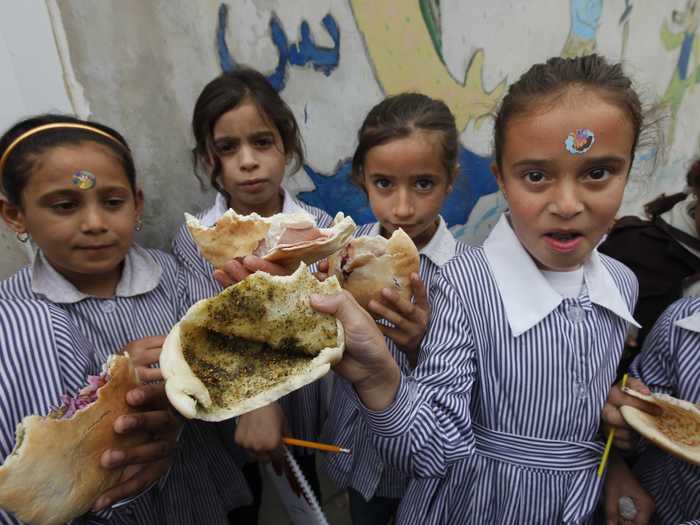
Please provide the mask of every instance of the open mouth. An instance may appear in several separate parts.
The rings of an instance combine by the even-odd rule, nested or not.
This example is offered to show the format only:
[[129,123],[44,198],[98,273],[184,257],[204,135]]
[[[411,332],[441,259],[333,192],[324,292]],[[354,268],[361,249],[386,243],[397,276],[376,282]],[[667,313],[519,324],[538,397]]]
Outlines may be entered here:
[[577,248],[584,238],[583,234],[577,231],[553,231],[544,234],[545,239],[552,248],[558,251],[571,251]]

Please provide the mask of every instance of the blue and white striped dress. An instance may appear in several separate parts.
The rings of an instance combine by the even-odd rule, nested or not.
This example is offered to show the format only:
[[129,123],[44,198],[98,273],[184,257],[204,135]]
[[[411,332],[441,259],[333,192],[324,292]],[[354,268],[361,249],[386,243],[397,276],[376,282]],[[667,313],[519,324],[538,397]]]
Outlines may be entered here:
[[[357,406],[347,393],[352,387],[343,379],[336,376],[331,403],[322,436],[322,441],[350,449],[353,454],[327,454],[323,456],[323,466],[330,479],[340,488],[351,487],[362,494],[368,502],[373,496],[396,498],[403,497],[409,479],[406,475],[383,462],[371,441],[369,432]],[[440,224],[430,241],[420,252],[420,276],[429,292],[431,282],[438,270],[454,256],[466,250],[466,245],[454,238],[441,217]],[[405,354],[396,345],[393,340],[387,337],[385,341],[404,374],[410,375],[412,371]],[[380,223],[372,223],[360,227],[356,232],[356,236],[380,235]]]
[[563,299],[548,283],[503,216],[481,248],[469,248],[442,268],[431,286],[432,319],[421,349],[419,364],[412,376],[403,375],[394,403],[383,411],[362,410],[375,444],[385,460],[413,476],[399,509],[398,523],[580,523],[589,521],[599,496],[600,484],[595,472],[603,449],[598,433],[601,411],[613,380],[637,294],[637,281],[631,271],[617,262],[594,251],[583,265],[585,285],[577,299]]
[[[172,326],[181,318],[189,302],[184,279],[173,257],[157,250],[144,250],[135,244],[126,256],[123,273],[114,297],[108,299],[85,296],[63,277],[38,253],[32,265],[24,268],[0,284],[0,299],[36,299],[55,304],[67,313],[70,319],[94,347],[94,366],[98,369],[108,356],[122,349],[131,341],[145,337],[167,334]],[[226,524],[228,511],[252,500],[241,471],[223,445],[213,424],[200,421],[186,421],[178,443],[172,467],[167,477],[129,505],[118,511],[122,518],[138,523],[188,524],[198,522]],[[40,395],[35,391],[28,391],[27,396]]]
[[[700,403],[700,297],[683,298],[670,305],[657,321],[645,341],[642,351],[635,359],[631,366],[631,374],[646,384],[653,392],[664,393],[694,403]],[[700,520],[700,467],[683,461],[649,444],[635,465],[635,470],[641,483],[656,502],[655,523],[683,523],[693,520]]]
[[[283,397],[279,401],[285,415],[288,429],[292,436],[302,439],[316,441],[320,434],[324,404],[321,382],[317,381]],[[211,277],[214,269],[209,262],[202,257],[196,244],[185,224],[183,223],[173,241],[172,250],[179,265],[184,271],[191,303],[217,295],[221,290],[221,286]],[[296,213],[302,211],[309,213],[314,217],[319,228],[329,228],[333,219],[324,211],[306,204],[293,197],[288,191],[284,190],[282,213]],[[228,208],[225,199],[221,194],[217,194],[214,205],[197,216],[204,226],[212,226]],[[296,449],[295,454],[304,455],[314,453],[306,449]]]
[[[92,347],[70,321],[63,310],[43,301],[29,300],[0,300],[0,457],[3,462],[15,446],[15,427],[27,415],[45,415],[54,407],[60,405],[60,396],[67,393],[74,394],[84,387],[87,375],[97,375],[101,369],[94,357]],[[19,520],[0,509],[0,524],[5,525],[21,524]],[[107,519],[88,514],[79,519],[80,523],[107,523]]]

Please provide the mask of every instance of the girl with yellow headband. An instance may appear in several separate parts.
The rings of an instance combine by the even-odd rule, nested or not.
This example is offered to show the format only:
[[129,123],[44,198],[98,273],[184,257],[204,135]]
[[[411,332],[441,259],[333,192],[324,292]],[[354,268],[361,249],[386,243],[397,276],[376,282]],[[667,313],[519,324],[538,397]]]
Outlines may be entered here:
[[[0,298],[12,301],[30,299],[48,302],[60,307],[95,348],[88,362],[89,373],[96,373],[108,355],[125,349],[145,365],[157,362],[164,336],[190,303],[174,258],[158,250],[144,249],[134,242],[134,232],[140,229],[144,195],[136,184],[135,168],[130,149],[122,136],[107,126],[60,115],[43,115],[17,123],[0,138],[0,166],[3,196],[0,200],[0,215],[21,241],[32,239],[37,248],[33,263],[0,283]],[[92,510],[115,514],[117,521],[178,524],[203,523],[226,523],[227,512],[251,500],[248,490],[238,467],[221,444],[215,429],[203,422],[182,424],[170,411],[158,368],[141,367],[142,380],[150,383],[128,394],[127,402],[142,409],[138,416],[117,419],[114,431],[120,433],[143,431],[150,432],[153,441],[141,447],[105,451],[99,461],[105,469],[131,465],[121,483],[98,498]],[[45,409],[47,402],[57,404],[67,382],[60,378],[84,376],[84,362],[77,356],[67,356],[54,383],[45,378],[54,376],[37,369],[34,389],[15,392],[12,374],[0,376],[0,389],[14,405],[0,415],[0,460],[11,452],[16,424],[26,415]],[[18,344],[16,348],[3,348],[18,365],[18,373],[43,360]],[[35,326],[24,326],[26,331],[47,331],[47,340],[52,329],[37,321]],[[136,500],[118,507],[109,508],[116,502],[140,494]],[[0,521],[12,520],[0,511]]]

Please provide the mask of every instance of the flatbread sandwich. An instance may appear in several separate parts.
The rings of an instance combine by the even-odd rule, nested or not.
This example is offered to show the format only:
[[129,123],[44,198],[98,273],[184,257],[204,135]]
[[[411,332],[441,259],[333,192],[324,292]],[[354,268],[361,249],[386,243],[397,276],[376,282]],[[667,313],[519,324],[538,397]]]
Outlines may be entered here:
[[317,228],[313,216],[305,212],[286,214],[282,213],[267,217],[262,217],[256,213],[243,216],[230,209],[211,228],[204,227],[193,215],[185,214],[187,226],[202,254],[215,268],[221,268],[227,261],[249,255],[255,255],[267,260],[281,265],[290,270],[295,270],[301,261],[311,264],[324,258],[338,250],[348,242],[357,227],[351,217],[345,217],[335,222],[332,228]]
[[664,394],[645,395],[628,388],[624,388],[625,393],[660,407],[663,413],[659,416],[654,416],[632,406],[621,406],[620,410],[625,421],[641,435],[662,449],[684,461],[700,465],[700,411],[697,406],[692,403]]
[[412,293],[410,279],[411,273],[419,273],[419,253],[412,239],[400,228],[395,230],[390,238],[386,239],[381,236],[364,236],[353,239],[343,248],[329,257],[329,275],[335,275],[343,287],[351,293],[362,307],[366,309],[371,299],[380,300],[382,288],[394,288],[404,300],[410,300]]
[[171,331],[166,339],[160,359],[161,368],[166,381],[166,393],[173,406],[185,417],[214,421],[224,420],[264,406],[326,374],[332,364],[340,360],[344,347],[343,326],[332,316],[318,312],[309,305],[310,294],[335,294],[341,290],[335,277],[321,282],[312,275],[303,262],[291,276],[275,276],[259,271],[223,291],[218,296],[195,303],[183,318]]
[[89,376],[89,384],[75,397],[63,396],[61,406],[54,409],[46,417],[35,415],[26,416],[17,426],[15,447],[0,468],[0,507],[12,512],[22,521],[35,525],[63,524],[87,512],[99,496],[118,482],[123,469],[106,469],[100,466],[100,458],[105,449],[129,447],[145,443],[148,438],[146,434],[116,434],[112,428],[117,417],[136,411],[126,403],[126,393],[140,384],[129,356],[111,356],[101,376]]

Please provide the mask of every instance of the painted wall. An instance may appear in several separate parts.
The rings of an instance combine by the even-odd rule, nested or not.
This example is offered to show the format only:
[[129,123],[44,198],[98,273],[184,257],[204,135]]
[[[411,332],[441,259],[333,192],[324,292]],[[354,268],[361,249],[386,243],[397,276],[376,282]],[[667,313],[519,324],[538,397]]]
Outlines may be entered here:
[[169,0],[93,2],[89,0],[55,0],[59,11],[53,30],[65,35],[64,65],[70,61],[68,92],[75,108],[124,132],[132,144],[148,203],[141,240],[149,246],[166,247],[186,211],[200,211],[214,199],[212,193],[203,191],[192,173],[189,151],[193,144],[188,125],[193,105],[200,88],[221,71],[245,63],[263,71],[294,110],[306,143],[307,165],[286,180],[287,187],[308,202],[331,211],[344,210],[360,221],[372,220],[362,194],[348,184],[349,159],[356,144],[355,133],[367,111],[385,95],[413,89],[445,100],[455,113],[461,134],[461,171],[456,188],[442,211],[456,235],[469,242],[479,242],[494,224],[504,204],[488,169],[492,129],[490,119],[508,85],[533,63],[554,55],[571,56],[596,51],[623,62],[649,102],[663,99],[669,112],[664,124],[669,147],[658,168],[650,175],[651,160],[659,152],[653,146],[641,152],[626,194],[622,213],[639,213],[642,205],[662,191],[680,190],[688,160],[698,153],[700,130],[698,121],[700,65],[697,31],[699,11],[695,9],[696,0],[573,0],[503,1],[417,0],[299,0],[292,2],[277,0]]

